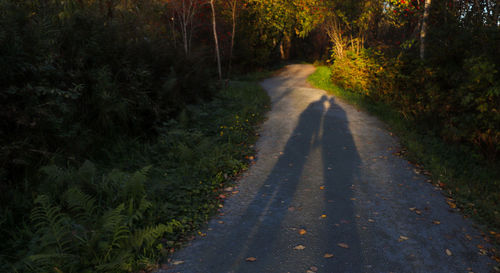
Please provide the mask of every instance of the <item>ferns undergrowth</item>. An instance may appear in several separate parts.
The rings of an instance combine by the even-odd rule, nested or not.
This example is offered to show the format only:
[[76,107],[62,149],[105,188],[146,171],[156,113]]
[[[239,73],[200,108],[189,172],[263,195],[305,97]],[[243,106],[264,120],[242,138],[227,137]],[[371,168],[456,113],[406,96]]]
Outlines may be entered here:
[[[31,212],[25,210],[26,216],[22,222],[10,222],[8,217],[1,222],[3,245],[0,255],[0,272],[134,272],[154,269],[160,258],[165,256],[192,232],[205,222],[218,209],[218,190],[233,177],[246,168],[248,163],[244,158],[253,152],[250,146],[255,140],[255,125],[263,119],[263,115],[269,104],[269,99],[265,93],[256,83],[237,82],[218,93],[212,101],[187,107],[178,117],[158,128],[160,134],[155,142],[148,143],[135,139],[122,139],[102,152],[102,156],[75,166],[67,161],[67,165],[53,164],[41,168],[31,179],[39,179],[32,185],[39,185],[27,194],[18,193],[19,202],[30,202]],[[15,205],[3,209],[6,215],[20,213]]]

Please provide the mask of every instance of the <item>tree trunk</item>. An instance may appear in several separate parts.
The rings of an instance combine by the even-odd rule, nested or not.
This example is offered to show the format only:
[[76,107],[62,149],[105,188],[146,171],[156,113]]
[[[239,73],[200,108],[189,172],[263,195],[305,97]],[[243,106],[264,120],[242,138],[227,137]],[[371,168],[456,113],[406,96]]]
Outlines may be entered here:
[[427,33],[427,27],[430,8],[431,4],[431,0],[425,0],[424,13],[423,13],[421,30],[420,33],[420,59],[423,60],[425,59],[425,49],[426,45],[425,45]]
[[281,59],[284,60],[288,60],[290,56],[291,43],[291,39],[289,35],[287,34],[285,34],[280,44],[280,51]]
[[216,53],[217,62],[218,70],[219,80],[222,80],[222,72],[221,67],[220,54],[218,40],[216,25],[216,17],[215,8],[214,4],[215,0],[210,0],[210,4],[212,12],[212,21],[214,38]]
[[232,26],[231,41],[229,55],[228,75],[228,77],[230,76],[231,72],[232,65],[232,61],[234,45],[236,28],[236,17],[237,1],[239,0],[232,0],[231,4],[232,12]]

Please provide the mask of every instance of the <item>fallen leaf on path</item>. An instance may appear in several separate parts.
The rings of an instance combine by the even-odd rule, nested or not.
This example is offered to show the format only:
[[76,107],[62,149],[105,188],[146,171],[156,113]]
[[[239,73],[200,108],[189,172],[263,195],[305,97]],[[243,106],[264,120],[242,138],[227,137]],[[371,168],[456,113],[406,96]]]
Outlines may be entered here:
[[185,261],[177,260],[179,261],[173,261],[171,264],[173,265],[177,265],[185,263],[183,262]]
[[376,221],[372,219],[367,219],[369,220],[367,221],[372,223]]
[[328,217],[324,214],[320,216],[322,217],[320,218],[324,218],[323,219]]
[[338,246],[343,248],[347,248],[345,249],[349,248],[349,245],[348,245],[344,243],[339,243]]
[[325,188],[325,186],[320,186],[320,190],[324,190]]
[[436,220],[432,222],[434,223],[433,224],[437,225],[441,224],[441,222],[437,220]]
[[356,201],[358,199],[354,198],[350,198],[351,201]]
[[333,254],[329,253],[325,253],[323,257],[326,258],[332,258],[335,256]]
[[288,211],[295,211],[295,207],[290,207],[289,206]]
[[258,259],[254,257],[253,257],[249,257],[245,259],[247,262],[254,262]]
[[467,240],[471,241],[472,239],[472,237],[470,235],[466,234],[465,236]]
[[293,248],[295,250],[302,250],[306,248],[306,247],[302,245],[298,245]]
[[316,272],[318,271],[318,268],[314,266],[311,266],[310,269],[311,271]]
[[304,229],[300,229],[299,232],[300,235],[303,235],[307,233],[308,232]]
[[448,201],[446,201],[447,203],[450,207],[450,208],[455,209],[457,206],[453,199],[448,199]]
[[228,187],[224,189],[224,191],[229,192],[233,191],[233,187]]
[[448,256],[452,256],[452,252],[448,249],[445,250],[445,251]]
[[408,240],[409,238],[405,236],[401,235],[400,236],[398,240],[400,242],[402,242]]

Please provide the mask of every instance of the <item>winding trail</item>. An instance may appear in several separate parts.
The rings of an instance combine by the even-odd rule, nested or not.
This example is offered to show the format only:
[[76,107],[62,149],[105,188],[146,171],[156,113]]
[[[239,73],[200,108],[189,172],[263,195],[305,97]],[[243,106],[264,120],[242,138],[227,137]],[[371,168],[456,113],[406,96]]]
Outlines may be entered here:
[[[227,200],[220,216],[210,222],[205,237],[198,237],[185,248],[174,254],[173,261],[183,261],[162,272],[205,273],[329,272],[490,272],[493,265],[489,257],[479,255],[476,245],[484,243],[470,221],[450,209],[446,202],[446,198],[405,160],[392,154],[398,149],[397,141],[378,120],[329,95],[325,91],[308,87],[305,79],[316,69],[310,65],[289,65],[280,74],[261,83],[272,99],[272,109],[260,131],[261,137],[257,144],[258,152],[256,162],[238,183],[238,192]],[[249,257],[256,257],[256,262],[245,261]],[[326,259],[325,254],[334,254]],[[302,228],[306,234],[299,234]]]

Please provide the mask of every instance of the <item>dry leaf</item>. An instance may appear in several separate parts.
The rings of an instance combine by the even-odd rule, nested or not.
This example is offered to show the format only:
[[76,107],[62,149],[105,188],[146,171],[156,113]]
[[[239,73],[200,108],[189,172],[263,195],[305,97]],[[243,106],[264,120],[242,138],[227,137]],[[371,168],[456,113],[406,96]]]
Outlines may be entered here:
[[289,211],[295,211],[296,208],[292,206],[293,207],[289,207],[288,210]]
[[305,246],[301,245],[298,245],[293,248],[295,250],[301,250],[305,249]]
[[433,224],[439,225],[441,222],[437,220],[433,221]]
[[322,217],[320,218],[324,218],[323,219],[328,217],[324,214],[320,216]]
[[409,238],[405,236],[401,235],[400,236],[398,240],[400,242],[402,242],[408,240]]
[[343,248],[347,248],[345,249],[349,248],[349,245],[348,245],[344,243],[339,243],[338,246]]
[[258,259],[254,257],[253,257],[249,257],[245,259],[247,262],[254,262]]
[[333,254],[329,253],[325,253],[323,257],[326,258],[332,258],[335,256]]
[[454,209],[458,206],[452,201],[447,201],[447,204],[453,209]]
[[300,235],[303,235],[307,233],[308,232],[304,229],[300,229],[299,232]]
[[318,271],[318,268],[314,266],[311,266],[310,269],[311,271],[316,272]]
[[174,261],[170,264],[175,265],[179,265],[184,263],[184,261],[178,260],[179,261]]
[[320,190],[324,190],[325,188],[325,186],[320,186]]
[[448,249],[445,250],[445,251],[448,256],[451,256],[452,254],[452,252]]
[[372,223],[376,221],[372,219],[367,219],[369,220],[367,221]]

